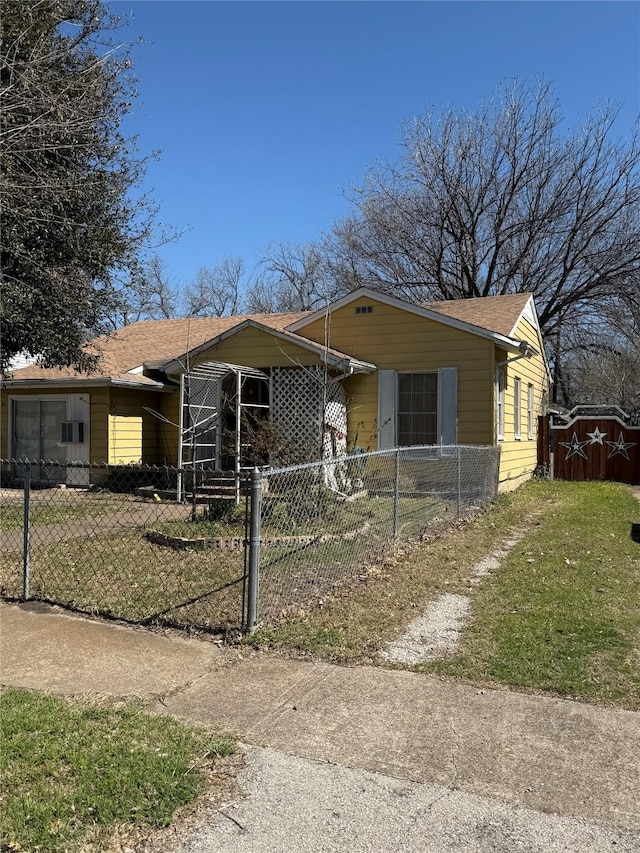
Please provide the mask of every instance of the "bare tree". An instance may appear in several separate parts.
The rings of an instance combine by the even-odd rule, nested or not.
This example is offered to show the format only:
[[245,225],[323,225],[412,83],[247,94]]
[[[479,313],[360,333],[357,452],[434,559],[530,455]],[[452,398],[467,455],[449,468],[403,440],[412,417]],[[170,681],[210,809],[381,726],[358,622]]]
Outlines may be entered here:
[[637,127],[626,142],[611,138],[618,110],[610,104],[589,116],[580,128],[565,135],[560,110],[547,83],[531,91],[516,83],[500,90],[495,98],[474,113],[446,111],[421,117],[405,128],[403,161],[398,165],[382,165],[370,170],[364,185],[353,193],[357,214],[336,225],[327,246],[333,276],[349,289],[364,283],[415,301],[463,298],[528,291],[534,294],[543,330],[550,340],[562,328],[623,289],[640,267],[640,140]]
[[151,319],[169,319],[179,315],[179,289],[167,272],[164,261],[155,254],[142,266],[136,269],[128,280],[113,291],[112,308],[109,314],[108,323],[114,329],[142,320]]
[[224,260],[213,268],[203,267],[199,269],[195,280],[188,284],[185,289],[186,310],[187,316],[228,316],[238,313],[241,287],[244,274],[244,266],[241,259],[232,257]]
[[312,310],[325,302],[331,291],[329,267],[327,267],[325,254],[319,244],[311,243],[302,245],[279,242],[269,247],[260,263],[256,277],[251,285],[247,287],[245,298],[247,310],[254,313],[267,311],[280,312]]
[[615,404],[632,411],[640,409],[640,277],[634,281],[629,280],[624,290],[601,303],[574,328],[569,330],[565,346],[566,353],[561,398],[569,406],[579,403]]

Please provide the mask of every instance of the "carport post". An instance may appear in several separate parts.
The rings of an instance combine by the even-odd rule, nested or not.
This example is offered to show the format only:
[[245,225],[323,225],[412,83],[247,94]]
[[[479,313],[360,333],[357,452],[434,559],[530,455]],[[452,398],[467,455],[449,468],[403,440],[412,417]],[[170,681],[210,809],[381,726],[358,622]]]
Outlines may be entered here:
[[259,590],[260,545],[262,474],[256,466],[251,473],[250,500],[249,565],[247,599],[247,617],[245,629],[249,634],[253,634],[256,628],[258,612]]
[[23,527],[24,538],[23,549],[23,598],[26,602],[30,597],[30,502],[31,480],[31,463],[27,461],[24,468],[24,482]]

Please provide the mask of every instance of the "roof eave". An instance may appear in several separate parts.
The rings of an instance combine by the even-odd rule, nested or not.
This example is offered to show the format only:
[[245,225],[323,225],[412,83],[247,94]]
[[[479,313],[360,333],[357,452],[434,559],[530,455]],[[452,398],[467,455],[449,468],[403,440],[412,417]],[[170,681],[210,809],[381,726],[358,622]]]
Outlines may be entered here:
[[67,389],[81,387],[123,387],[132,389],[164,392],[174,390],[172,386],[168,386],[163,383],[154,381],[142,382],[115,377],[108,377],[91,379],[79,377],[75,378],[70,377],[58,379],[2,379],[0,385],[9,389],[37,389],[63,388]]
[[[366,288],[360,288],[334,302],[329,307],[332,312],[364,296],[397,308],[483,338],[492,340],[497,344],[515,352],[519,349],[520,341],[514,338],[500,334],[468,322],[456,319],[427,308],[407,302],[396,297]],[[323,317],[326,313],[326,309],[319,310],[287,327],[287,331],[298,333],[307,325]]]
[[[353,368],[355,372],[371,372],[376,370],[376,366],[367,362],[347,357],[342,357],[326,351],[324,347],[314,341],[298,336],[294,336],[283,330],[276,329],[268,325],[252,319],[247,319],[237,325],[177,358],[169,360],[163,363],[153,363],[156,367],[163,370],[168,375],[174,376],[186,371],[189,360],[206,350],[219,344],[243,330],[250,327],[255,328],[307,351],[317,354],[322,361],[341,370],[349,370]],[[146,362],[145,366],[150,367],[152,363]]]

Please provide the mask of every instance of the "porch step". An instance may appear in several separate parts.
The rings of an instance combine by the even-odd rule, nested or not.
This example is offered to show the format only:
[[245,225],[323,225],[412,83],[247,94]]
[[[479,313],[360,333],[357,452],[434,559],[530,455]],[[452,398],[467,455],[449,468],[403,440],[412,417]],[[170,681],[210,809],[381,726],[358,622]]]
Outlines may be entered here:
[[[196,503],[203,504],[218,500],[229,501],[236,501],[236,485],[234,475],[217,477],[207,478],[204,483],[198,483],[196,491]],[[153,499],[157,496],[161,500],[176,501],[176,489],[159,489],[154,486],[139,486],[134,493],[144,498]],[[193,500],[188,481],[185,485],[185,496],[188,502]],[[240,487],[240,494],[244,495],[248,492],[241,482]]]

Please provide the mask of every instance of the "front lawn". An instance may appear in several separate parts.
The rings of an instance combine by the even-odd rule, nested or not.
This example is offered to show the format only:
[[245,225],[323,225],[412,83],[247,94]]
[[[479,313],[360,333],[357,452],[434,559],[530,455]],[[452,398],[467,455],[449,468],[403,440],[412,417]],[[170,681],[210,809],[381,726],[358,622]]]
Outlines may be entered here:
[[544,514],[499,568],[479,589],[474,597],[471,622],[453,659],[430,665],[425,668],[445,674],[502,682],[519,688],[554,691],[566,696],[613,701],[640,708],[640,546],[631,539],[631,524],[640,516],[640,505],[623,485],[608,483],[558,483],[537,485]]
[[[631,538],[631,524],[640,520],[640,506],[623,484],[532,481],[510,495],[501,495],[492,508],[440,535],[360,575],[356,581],[338,590],[332,601],[259,630],[251,641],[264,647],[345,662],[378,662],[379,650],[444,592],[471,596],[471,617],[454,658],[424,665],[420,669],[479,682],[511,685],[521,689],[544,690],[585,699],[613,702],[626,707],[640,708],[640,545]],[[522,527],[527,533],[499,568],[478,586],[471,583],[475,564],[496,549],[512,530]]]

